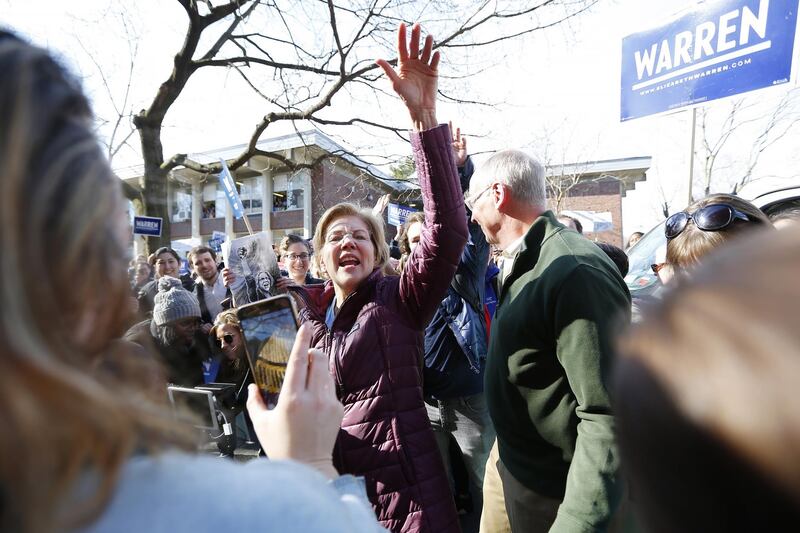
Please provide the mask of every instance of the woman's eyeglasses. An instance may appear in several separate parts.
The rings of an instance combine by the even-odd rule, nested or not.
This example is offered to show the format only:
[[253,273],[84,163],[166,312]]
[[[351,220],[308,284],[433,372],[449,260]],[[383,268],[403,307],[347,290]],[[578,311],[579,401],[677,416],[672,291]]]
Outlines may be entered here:
[[218,338],[219,344],[223,347],[227,344],[233,344],[234,338],[235,337],[231,334],[224,334],[223,336]]
[[304,261],[308,260],[310,256],[311,255],[307,253],[293,254],[295,253],[290,253],[285,256],[288,260],[292,261],[299,260],[297,259]]
[[680,212],[673,215],[668,218],[665,224],[665,235],[667,239],[672,239],[682,233],[687,226],[690,219],[700,230],[707,231],[720,231],[731,225],[736,220],[753,221],[748,215],[727,204],[716,204],[703,207],[690,214],[685,211]]

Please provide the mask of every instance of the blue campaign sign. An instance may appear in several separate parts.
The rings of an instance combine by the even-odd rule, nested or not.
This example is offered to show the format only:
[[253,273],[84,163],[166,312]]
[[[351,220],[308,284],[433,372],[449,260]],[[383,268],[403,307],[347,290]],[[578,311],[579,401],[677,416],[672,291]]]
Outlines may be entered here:
[[417,211],[413,209],[399,204],[388,203],[387,216],[389,225],[397,226],[404,223],[409,215]]
[[621,95],[621,122],[636,118],[789,82],[792,70],[792,59],[797,21],[798,0],[722,0],[701,4],[693,10],[659,27],[625,37],[622,44]]
[[232,207],[234,216],[238,219],[241,219],[244,215],[244,208],[235,185],[234,180],[224,160],[220,159],[222,170],[219,175],[220,184],[228,199]]
[[161,236],[162,228],[162,218],[158,217],[134,216],[133,227],[133,232],[134,234],[150,236]]

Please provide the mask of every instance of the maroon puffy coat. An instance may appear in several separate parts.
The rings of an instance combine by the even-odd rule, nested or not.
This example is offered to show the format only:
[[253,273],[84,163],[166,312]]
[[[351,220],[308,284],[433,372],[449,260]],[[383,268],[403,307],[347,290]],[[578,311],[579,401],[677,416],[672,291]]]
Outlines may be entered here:
[[368,495],[383,526],[395,532],[446,532],[460,529],[451,491],[423,401],[422,386],[423,331],[446,292],[455,271],[467,237],[463,199],[452,153],[450,133],[446,125],[411,136],[424,202],[426,225],[413,258],[401,276],[384,277],[377,268],[342,305],[330,329],[325,325],[325,314],[334,297],[333,284],[308,287],[301,291],[307,304],[300,317],[314,327],[313,345],[329,354],[330,369],[336,380],[338,397],[345,406],[345,413],[334,451],[334,464],[340,472],[363,476],[366,481]]

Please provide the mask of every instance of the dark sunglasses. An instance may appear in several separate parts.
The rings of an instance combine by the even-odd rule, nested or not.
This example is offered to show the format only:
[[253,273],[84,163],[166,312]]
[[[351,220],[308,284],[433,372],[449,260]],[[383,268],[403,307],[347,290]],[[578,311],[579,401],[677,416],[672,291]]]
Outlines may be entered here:
[[703,207],[690,214],[685,211],[680,212],[673,215],[668,218],[665,224],[665,235],[667,239],[673,239],[682,232],[687,227],[689,220],[693,221],[697,228],[704,231],[719,231],[724,229],[731,225],[737,219],[751,222],[751,218],[746,214],[727,204],[716,204]]
[[225,344],[232,344],[235,337],[231,334],[224,334],[221,338],[217,338],[223,348]]

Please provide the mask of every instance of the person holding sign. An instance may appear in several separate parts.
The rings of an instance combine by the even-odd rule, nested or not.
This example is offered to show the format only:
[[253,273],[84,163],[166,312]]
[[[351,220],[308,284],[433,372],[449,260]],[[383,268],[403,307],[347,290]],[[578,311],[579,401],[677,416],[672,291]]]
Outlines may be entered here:
[[448,288],[467,238],[466,218],[448,126],[437,123],[436,106],[439,52],[432,53],[433,40],[429,35],[420,48],[420,26],[414,26],[408,43],[404,24],[398,30],[398,71],[382,59],[378,62],[407,106],[413,123],[411,138],[424,204],[426,223],[422,242],[413,255],[415,268],[387,277],[381,272],[390,257],[381,222],[372,212],[344,203],[331,207],[322,215],[314,235],[315,262],[330,280],[325,285],[296,288],[307,305],[299,312],[302,320],[313,328],[313,345],[327,354],[336,385],[337,396],[346,408],[334,452],[334,463],[339,471],[365,477],[367,492],[382,525],[395,532],[455,532],[460,530],[457,514],[437,444],[427,416],[422,391],[423,332]]

